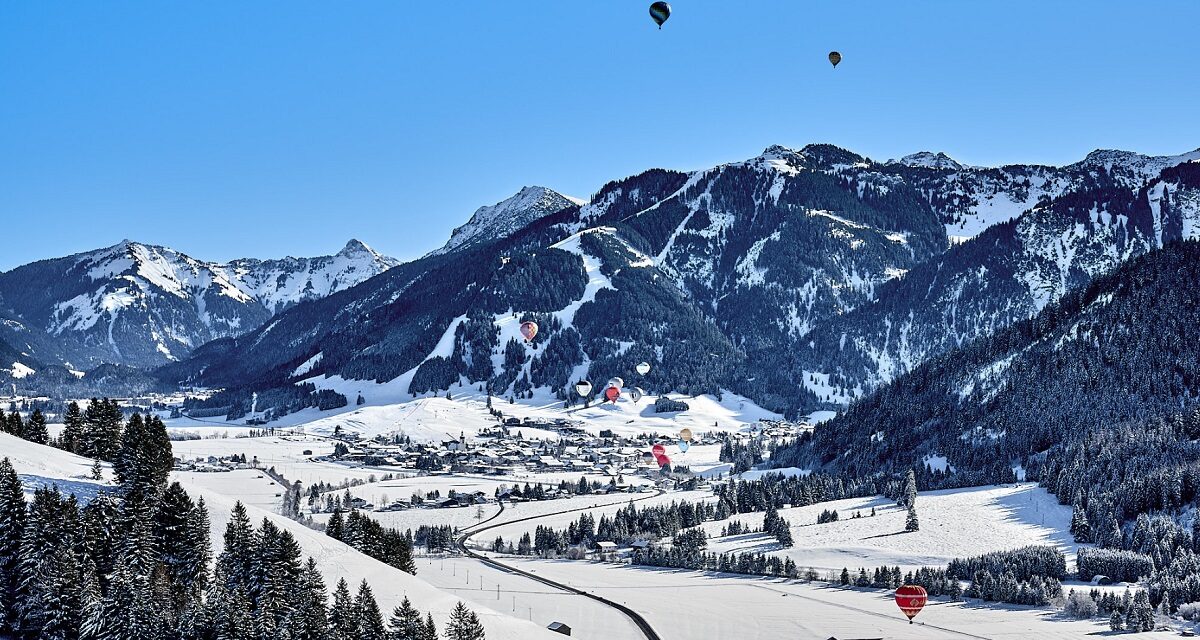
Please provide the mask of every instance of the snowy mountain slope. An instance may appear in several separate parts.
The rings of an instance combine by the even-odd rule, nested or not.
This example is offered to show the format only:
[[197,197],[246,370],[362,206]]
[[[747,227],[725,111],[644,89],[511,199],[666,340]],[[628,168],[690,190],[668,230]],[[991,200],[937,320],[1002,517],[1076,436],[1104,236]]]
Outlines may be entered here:
[[1016,458],[1011,465],[1034,464],[1037,453],[1066,438],[1080,435],[1099,425],[1142,424],[1152,417],[1194,412],[1200,392],[1194,331],[1200,312],[1194,290],[1200,283],[1200,241],[1187,240],[1144,254],[1070,292],[1032,317],[930,360],[851,406],[844,415],[817,429],[814,443],[777,456],[781,465],[831,464],[862,472],[879,472],[881,461],[901,469],[923,464],[929,456],[947,456],[949,464],[963,470],[993,472],[1011,462],[998,456],[998,446]]
[[881,291],[877,301],[813,331],[803,342],[797,366],[805,376],[828,375],[836,379],[835,390],[824,398],[843,403],[908,371],[931,356],[956,348],[1035,314],[1070,291],[1140,255],[1175,240],[1200,237],[1196,221],[1200,215],[1200,163],[1185,163],[1170,169],[1134,194],[1128,191],[1120,176],[1105,176],[1080,189],[1027,212],[1014,221],[995,226],[971,242],[955,246]]
[[518,193],[494,205],[481,207],[475,211],[467,223],[454,229],[446,244],[428,255],[439,255],[451,252],[462,247],[467,247],[483,242],[488,242],[507,237],[537,220],[568,208],[582,204],[579,200],[565,196],[545,187],[533,186],[522,188]]
[[0,274],[0,296],[11,306],[17,322],[32,335],[30,342],[48,360],[81,370],[105,363],[151,366],[185,357],[196,347],[215,338],[238,335],[264,323],[276,310],[353,286],[395,265],[397,261],[379,255],[355,240],[337,255],[311,259],[239,260],[226,265],[204,262],[169,248],[124,241],[116,245],[91,252],[33,263]]
[[304,301],[320,298],[356,285],[399,264],[398,260],[380,254],[359,240],[350,240],[338,254],[311,258],[253,259],[240,259],[218,266],[229,279],[274,313]]

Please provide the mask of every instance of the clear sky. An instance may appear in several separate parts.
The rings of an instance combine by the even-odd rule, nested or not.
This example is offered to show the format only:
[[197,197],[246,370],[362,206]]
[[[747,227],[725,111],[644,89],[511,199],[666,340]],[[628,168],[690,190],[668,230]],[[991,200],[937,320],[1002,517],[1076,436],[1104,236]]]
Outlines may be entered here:
[[[0,269],[131,239],[172,246],[203,260],[331,253],[354,236],[396,257],[411,258],[436,247],[480,205],[493,203],[533,183],[585,198],[604,183],[654,166],[692,169],[753,156],[770,144],[835,143],[880,160],[928,148],[973,164],[1072,162],[1095,148],[1122,148],[1163,155],[1200,147],[1200,1],[946,0],[939,1],[675,0],[673,17],[660,32],[652,24],[645,0],[271,1],[140,2],[0,2],[0,234],[5,237]],[[825,59],[832,48],[845,56],[835,71]]]

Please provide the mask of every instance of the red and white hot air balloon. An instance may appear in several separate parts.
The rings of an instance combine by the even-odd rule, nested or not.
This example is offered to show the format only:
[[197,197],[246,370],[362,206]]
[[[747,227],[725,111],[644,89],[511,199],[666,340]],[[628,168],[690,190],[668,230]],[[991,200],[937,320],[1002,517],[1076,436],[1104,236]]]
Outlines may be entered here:
[[656,458],[665,455],[665,447],[661,444],[656,444],[650,449]]
[[538,332],[538,325],[532,321],[526,321],[520,324],[520,332],[526,341],[532,341]]
[[605,389],[604,394],[605,398],[610,402],[615,404],[620,396],[621,391],[618,387],[610,386]]
[[904,585],[896,590],[895,595],[895,600],[898,606],[909,619],[910,624],[912,624],[912,620],[922,609],[928,599],[926,590],[923,587],[915,585]]

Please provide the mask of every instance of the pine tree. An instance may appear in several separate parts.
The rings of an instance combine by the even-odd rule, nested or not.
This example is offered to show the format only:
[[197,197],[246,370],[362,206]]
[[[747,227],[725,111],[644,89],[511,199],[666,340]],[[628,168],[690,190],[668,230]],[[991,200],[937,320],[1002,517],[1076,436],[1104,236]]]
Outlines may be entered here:
[[1072,518],[1070,526],[1070,532],[1073,536],[1075,541],[1081,543],[1089,543],[1093,541],[1091,527],[1088,521],[1085,509],[1077,499],[1073,506]]
[[26,519],[26,506],[22,486],[8,458],[3,458],[0,462],[0,634],[13,631],[16,625],[18,613],[16,606],[20,596],[20,575],[21,545]]
[[76,453],[81,453],[80,448],[84,434],[84,417],[77,402],[72,401],[68,405],[63,417],[64,427],[58,445],[61,449]]
[[357,640],[386,640],[386,630],[380,609],[367,582],[363,580],[360,585],[354,604],[357,626]]
[[915,472],[910,469],[907,474],[899,505],[908,508],[915,507],[915,503],[917,498],[917,486]]
[[1115,632],[1124,630],[1124,621],[1120,611],[1114,609],[1109,618],[1110,629]]
[[439,640],[437,629],[431,614],[427,613],[425,624],[418,640]]
[[346,582],[343,577],[338,583],[333,594],[333,603],[329,610],[329,632],[331,640],[355,640],[357,633],[357,619],[353,600]]
[[28,441],[43,445],[48,443],[49,437],[45,419],[40,409],[35,408],[24,425],[21,437]]
[[919,522],[915,506],[909,506],[906,522],[905,531],[908,532],[915,532],[919,530]]
[[485,640],[484,630],[476,614],[465,607],[461,600],[452,611],[444,633],[446,640]]
[[423,624],[421,614],[411,603],[405,595],[400,605],[395,608],[388,623],[389,627],[388,640],[418,640],[423,629]]

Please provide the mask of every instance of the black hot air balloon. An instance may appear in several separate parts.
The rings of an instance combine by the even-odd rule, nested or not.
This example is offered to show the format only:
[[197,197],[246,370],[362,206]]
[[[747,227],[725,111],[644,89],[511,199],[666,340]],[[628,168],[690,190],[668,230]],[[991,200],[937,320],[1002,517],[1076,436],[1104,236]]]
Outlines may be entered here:
[[828,59],[835,68],[839,64],[842,59],[842,57],[840,53],[836,51],[831,51],[828,55]]
[[652,18],[657,24],[660,30],[664,22],[670,17],[671,11],[670,3],[659,1],[653,3],[650,7],[649,11]]

